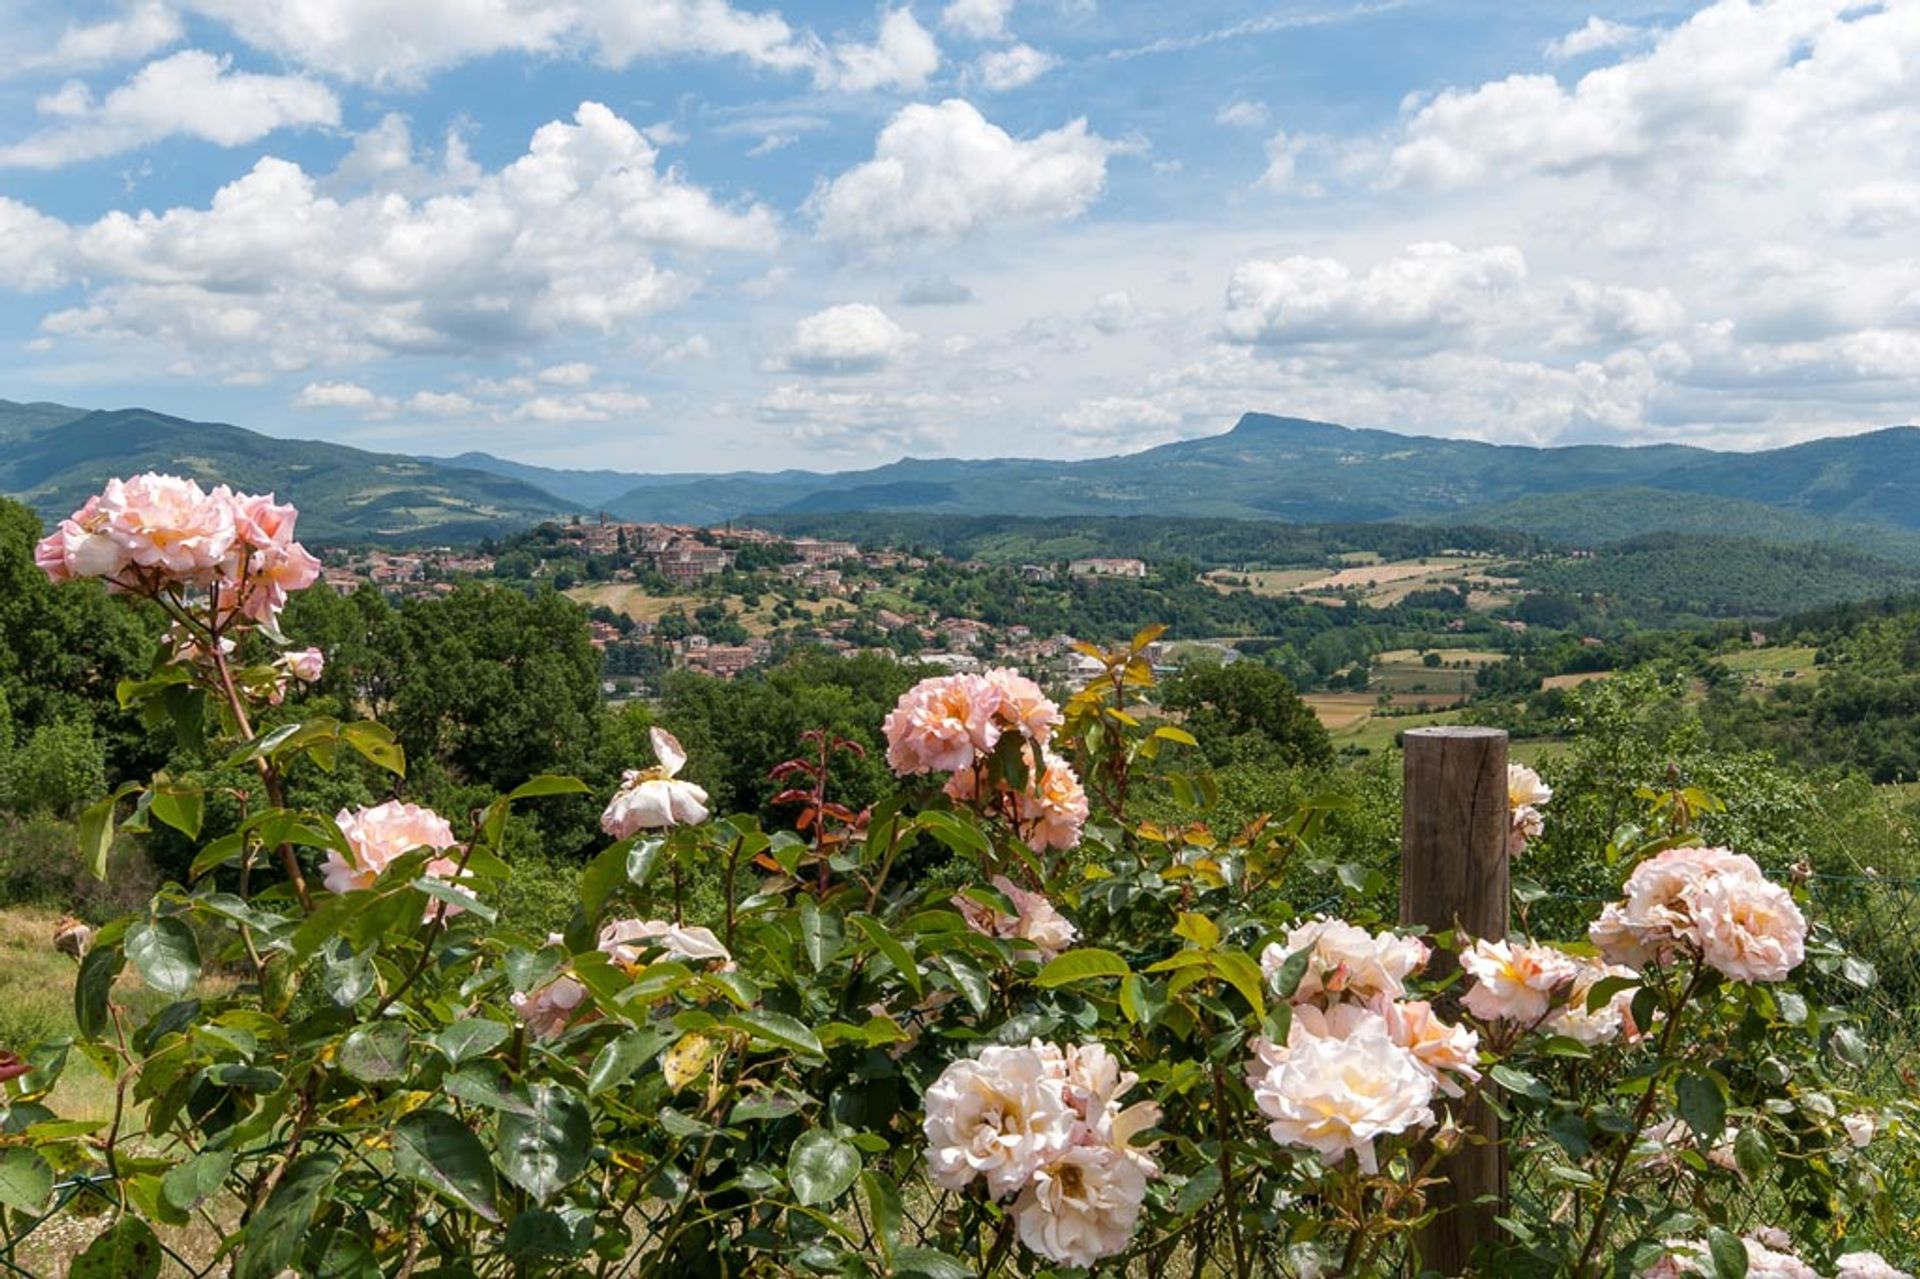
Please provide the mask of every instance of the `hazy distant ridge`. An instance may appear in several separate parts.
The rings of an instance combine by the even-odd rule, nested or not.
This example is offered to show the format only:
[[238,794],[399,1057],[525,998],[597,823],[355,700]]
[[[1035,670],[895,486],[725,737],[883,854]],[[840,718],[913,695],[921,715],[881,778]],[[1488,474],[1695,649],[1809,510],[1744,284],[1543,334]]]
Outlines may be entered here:
[[546,468],[472,452],[444,459],[377,454],[333,444],[277,439],[232,426],[194,422],[137,409],[102,412],[0,401],[0,489],[52,514],[63,513],[111,473],[158,467],[256,488],[274,488],[302,503],[317,531],[334,536],[422,537],[509,527],[556,515],[601,511],[620,518],[716,523],[746,515],[909,511],[922,514],[1063,516],[1139,514],[1326,522],[1476,523],[1539,533],[1563,542],[1610,542],[1654,531],[1727,534],[1780,542],[1839,542],[1902,558],[1920,555],[1920,431],[1910,425],[1743,455],[1676,445],[1537,448],[1408,435],[1249,412],[1227,433],[1099,459],[908,459],[861,471],[666,475]]

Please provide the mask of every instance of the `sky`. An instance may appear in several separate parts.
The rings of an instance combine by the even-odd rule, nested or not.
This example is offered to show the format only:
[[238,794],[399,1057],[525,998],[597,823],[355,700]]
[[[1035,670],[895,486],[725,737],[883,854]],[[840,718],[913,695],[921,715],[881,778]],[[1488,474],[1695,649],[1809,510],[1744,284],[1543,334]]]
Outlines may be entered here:
[[1668,442],[1751,449],[1920,419],[1920,0],[1559,3],[1545,0],[893,0],[767,5],[742,0],[0,0],[0,397],[168,412],[377,449],[442,454],[477,449],[538,464],[644,471],[861,468],[907,455],[1095,457],[1223,431],[1245,410],[1516,444]]

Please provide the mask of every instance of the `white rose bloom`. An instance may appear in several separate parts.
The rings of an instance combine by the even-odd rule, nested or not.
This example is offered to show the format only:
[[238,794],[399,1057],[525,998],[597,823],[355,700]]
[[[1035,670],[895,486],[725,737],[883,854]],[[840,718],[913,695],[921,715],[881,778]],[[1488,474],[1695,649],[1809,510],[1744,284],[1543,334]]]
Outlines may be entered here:
[[1508,768],[1509,807],[1515,809],[1523,807],[1539,807],[1549,802],[1553,794],[1552,788],[1546,785],[1535,770],[1523,764],[1509,763]]
[[642,949],[658,948],[675,958],[694,961],[718,961],[724,965],[731,965],[731,954],[712,931],[704,927],[675,925],[667,920],[614,920],[603,928],[598,939],[598,948],[622,965],[630,967],[637,963]]
[[1269,944],[1261,955],[1261,966],[1271,983],[1289,957],[1310,947],[1313,953],[1292,999],[1302,1002],[1326,993],[1345,994],[1364,1001],[1378,994],[1397,999],[1405,993],[1405,979],[1425,966],[1430,952],[1423,941],[1385,931],[1376,935],[1340,919],[1315,918],[1291,928],[1284,943]]
[[977,1176],[985,1176],[990,1194],[1001,1199],[1022,1189],[1040,1166],[1057,1158],[1073,1143],[1076,1117],[1065,1096],[1065,1081],[1059,1052],[1037,1045],[1018,1047],[994,1046],[983,1049],[978,1058],[953,1061],[927,1090],[923,1100],[930,1176],[941,1187],[960,1191]]
[[1878,1252],[1862,1251],[1842,1255],[1836,1261],[1836,1279],[1914,1279],[1909,1272],[1898,1269],[1886,1261]]
[[1268,1129],[1275,1142],[1309,1148],[1331,1163],[1353,1152],[1365,1173],[1378,1172],[1375,1138],[1403,1133],[1433,1123],[1434,1078],[1408,1050],[1394,1043],[1382,1018],[1369,1012],[1364,1021],[1357,1020],[1345,1037],[1292,1036],[1283,1061],[1252,1087],[1256,1102],[1271,1121]]
[[1574,981],[1580,972],[1571,956],[1547,946],[1479,940],[1458,959],[1463,970],[1475,980],[1461,1002],[1468,1012],[1486,1021],[1506,1020],[1528,1027],[1545,1017],[1555,989]]
[[655,726],[650,732],[659,764],[652,769],[626,771],[621,786],[602,815],[602,829],[617,839],[626,839],[643,830],[702,823],[709,817],[707,792],[695,784],[676,780],[687,759],[684,750],[671,734]]
[[1747,1279],[1820,1279],[1818,1273],[1805,1262],[1788,1252],[1777,1251],[1750,1237],[1743,1240],[1748,1259]]
[[1876,1135],[1877,1125],[1874,1115],[1863,1113],[1847,1115],[1841,1121],[1846,1131],[1850,1144],[1856,1148],[1866,1148]]
[[1036,1169],[1013,1209],[1022,1243],[1030,1250],[1058,1264],[1085,1267],[1126,1250],[1138,1222],[1148,1179],[1148,1169],[1126,1151],[1107,1145],[1077,1145]]
[[1708,878],[1688,894],[1694,933],[1706,963],[1731,979],[1750,982],[1780,982],[1803,961],[1807,922],[1787,889],[1770,882],[1732,874]]
[[1589,1010],[1587,1006],[1590,992],[1597,983],[1610,977],[1635,978],[1637,973],[1623,966],[1576,961],[1579,969],[1566,1003],[1552,1013],[1542,1028],[1549,1033],[1569,1037],[1589,1046],[1614,1042],[1631,1022],[1630,1007],[1637,988],[1627,987],[1617,992],[1600,1008]]

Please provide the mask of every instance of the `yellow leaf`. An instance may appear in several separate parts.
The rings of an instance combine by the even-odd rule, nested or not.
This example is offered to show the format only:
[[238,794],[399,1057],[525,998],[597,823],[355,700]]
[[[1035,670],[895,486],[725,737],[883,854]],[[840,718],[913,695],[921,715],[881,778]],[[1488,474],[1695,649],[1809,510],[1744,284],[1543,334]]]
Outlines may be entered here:
[[715,1042],[702,1035],[689,1032],[662,1055],[662,1073],[671,1091],[677,1092],[699,1077],[717,1050]]

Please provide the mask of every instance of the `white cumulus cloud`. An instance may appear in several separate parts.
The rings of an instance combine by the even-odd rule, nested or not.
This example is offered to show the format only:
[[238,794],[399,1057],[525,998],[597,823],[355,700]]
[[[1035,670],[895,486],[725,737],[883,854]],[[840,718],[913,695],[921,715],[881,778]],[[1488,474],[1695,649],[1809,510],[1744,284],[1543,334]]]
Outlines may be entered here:
[[608,334],[684,298],[695,279],[680,267],[714,251],[768,251],[779,238],[775,217],[763,207],[730,208],[657,163],[657,153],[634,126],[600,104],[584,103],[571,121],[550,123],[537,130],[525,154],[497,172],[480,174],[455,191],[419,199],[377,186],[353,197],[334,197],[297,164],[269,157],[215,193],[209,207],[108,215],[88,225],[64,226],[0,201],[0,216],[49,246],[42,274],[88,281],[85,300],[42,321],[49,336],[115,344],[123,353],[154,346],[171,350],[193,370],[292,370],[330,362],[363,362],[397,354],[500,352],[569,333]]
[[830,307],[798,321],[786,359],[787,367],[797,372],[840,374],[878,371],[894,362],[914,344],[914,335],[903,329],[879,308],[868,304],[847,304]]
[[937,105],[914,104],[901,109],[878,134],[873,158],[840,175],[817,191],[809,204],[826,238],[877,242],[917,237],[956,238],[996,223],[1057,221],[1074,217],[1085,211],[1104,189],[1107,160],[1117,145],[1089,131],[1084,118],[1029,139],[1018,139],[985,119],[975,107],[962,99],[949,99]]
[[96,22],[69,24],[51,47],[38,53],[18,53],[12,69],[75,72],[141,59],[184,38],[184,27],[178,14],[166,4],[155,0],[143,0],[128,7],[121,15]]
[[1692,181],[1728,178],[1746,181],[1797,168],[1811,154],[1857,144],[1897,148],[1920,124],[1920,18],[1912,4],[1858,5],[1836,0],[1750,4],[1743,0],[1719,0],[1659,36],[1650,49],[1587,72],[1569,89],[1551,74],[1517,74],[1470,89],[1450,89],[1413,108],[1391,153],[1386,176],[1391,183],[1453,186],[1527,173],[1564,175],[1595,169]]
[[940,23],[942,28],[954,34],[976,40],[989,40],[1006,38],[1007,22],[1016,0],[950,0],[941,12]]
[[815,80],[821,87],[856,93],[877,90],[916,91],[923,88],[942,60],[936,40],[914,18],[909,8],[890,10],[882,18],[877,39],[872,44],[846,43],[834,46],[816,63]]
[[338,125],[341,103],[326,86],[305,76],[265,75],[232,71],[228,60],[200,50],[185,50],[142,67],[131,79],[98,100],[77,80],[39,99],[39,114],[58,122],[0,148],[0,167],[51,168],[124,152],[170,137],[192,137],[230,148],[253,141],[283,127]]
[[1403,254],[1377,263],[1358,275],[1336,259],[1300,257],[1247,261],[1234,269],[1228,283],[1224,333],[1230,340],[1265,346],[1360,341],[1426,341],[1478,319],[1527,278],[1524,255],[1511,245],[1470,251],[1442,241],[1410,245]]
[[1028,85],[1039,79],[1059,63],[1053,55],[1023,43],[1002,49],[991,50],[976,60],[973,70],[980,84],[990,92],[1006,92]]
[[1545,56],[1551,61],[1567,61],[1605,50],[1631,47],[1649,38],[1651,33],[1644,28],[1591,16],[1583,26],[1548,43],[1544,50]]

